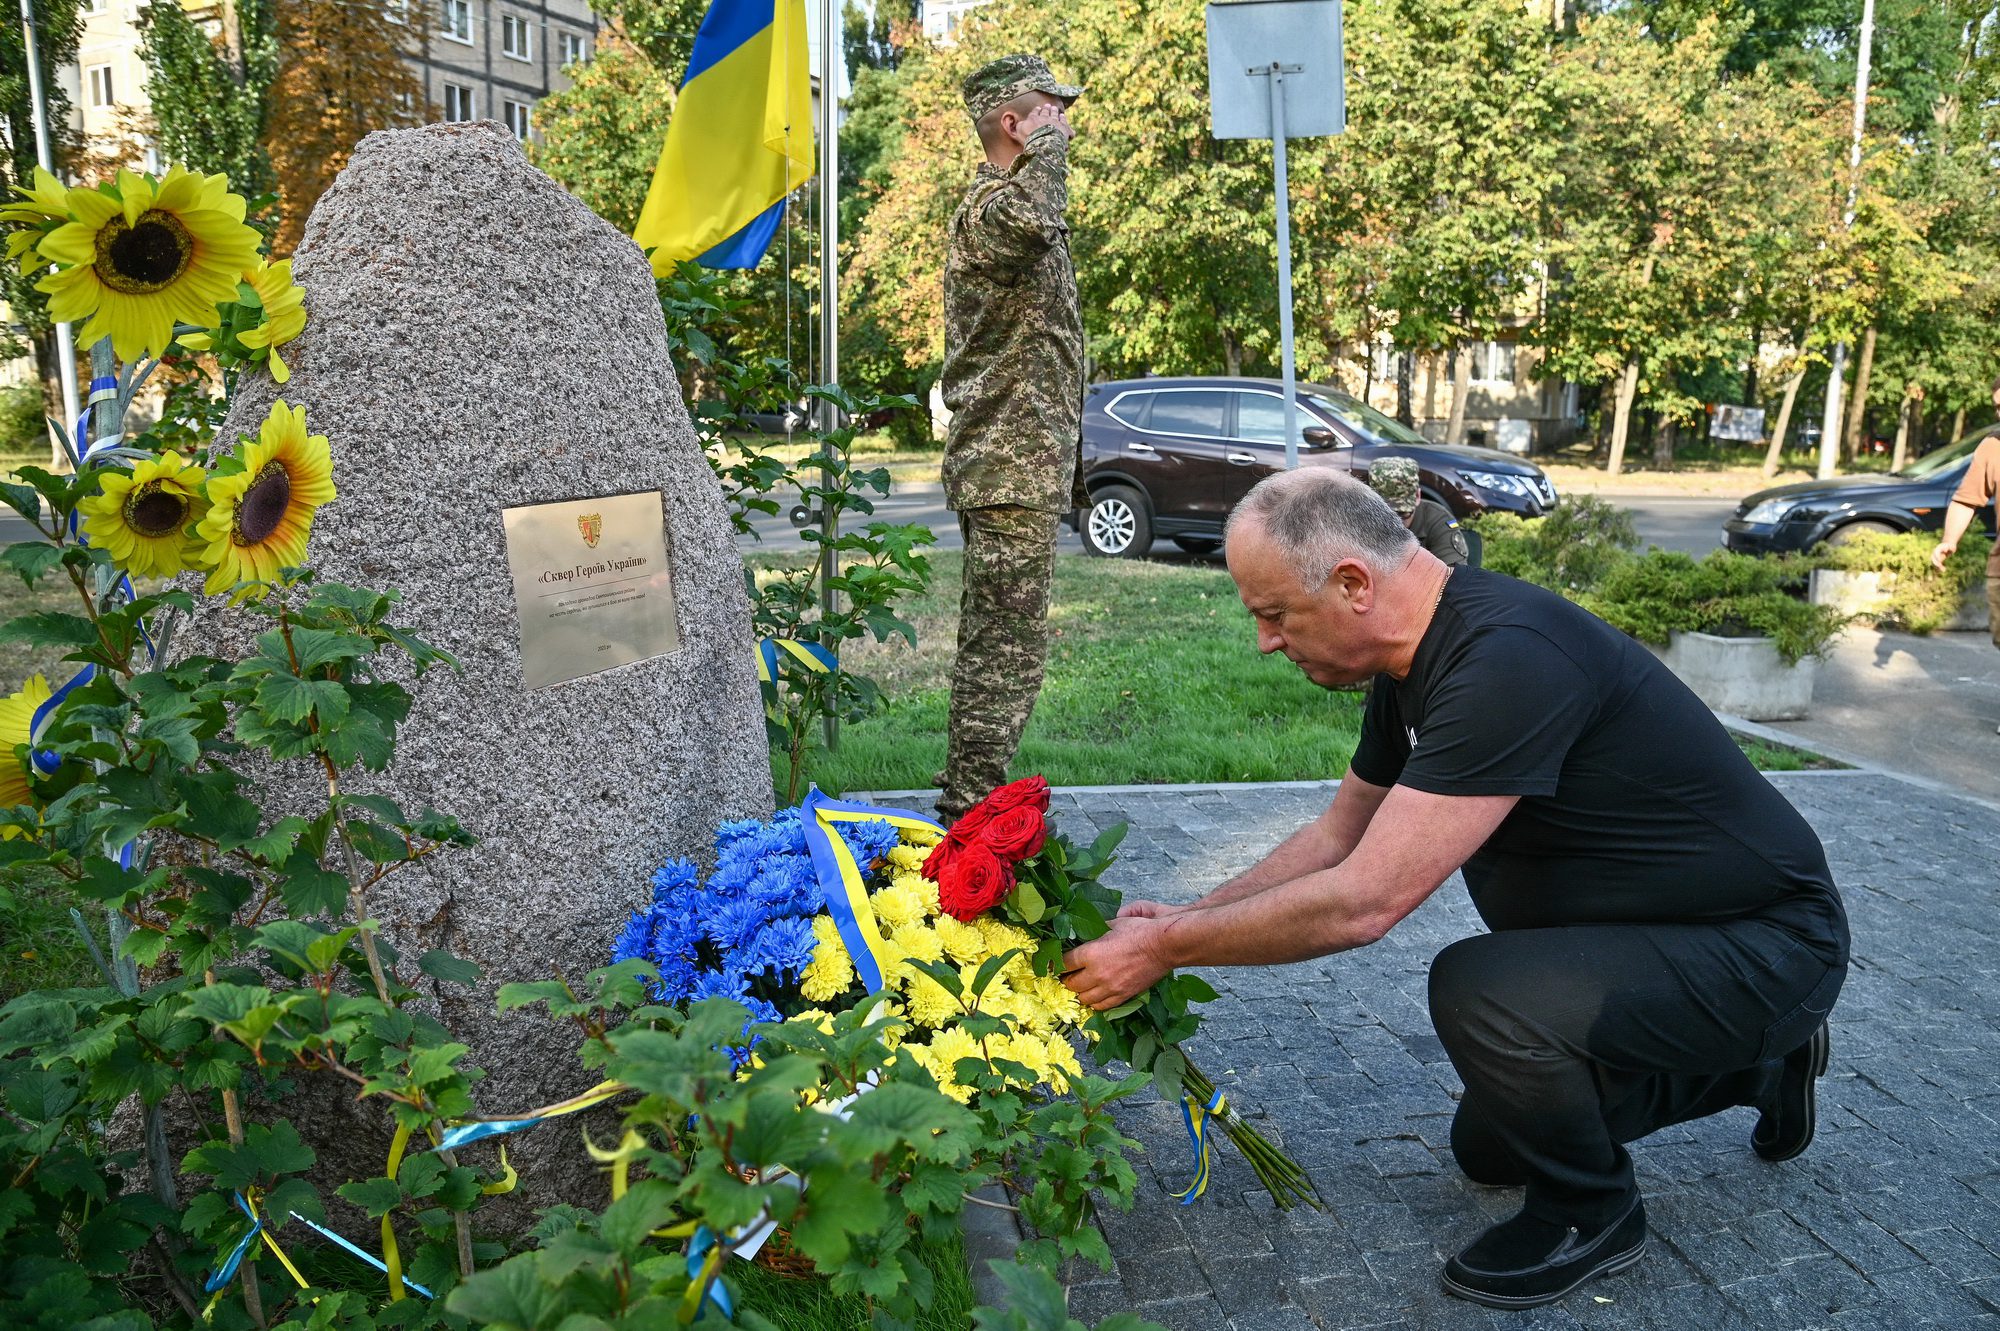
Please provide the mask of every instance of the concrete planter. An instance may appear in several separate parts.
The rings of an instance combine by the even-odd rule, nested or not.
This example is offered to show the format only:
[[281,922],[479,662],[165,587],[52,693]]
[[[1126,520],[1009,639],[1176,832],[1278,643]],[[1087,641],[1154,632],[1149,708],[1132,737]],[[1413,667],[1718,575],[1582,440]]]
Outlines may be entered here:
[[[1811,602],[1872,621],[1881,615],[1895,590],[1897,575],[1893,573],[1816,569],[1811,572],[1808,595]],[[1983,580],[1967,587],[1956,615],[1940,627],[1940,631],[1987,631],[1990,619]]]
[[1803,719],[1808,713],[1819,661],[1813,656],[1787,666],[1770,640],[1762,637],[1733,638],[1697,632],[1675,632],[1666,648],[1649,647],[1709,708],[1755,721]]

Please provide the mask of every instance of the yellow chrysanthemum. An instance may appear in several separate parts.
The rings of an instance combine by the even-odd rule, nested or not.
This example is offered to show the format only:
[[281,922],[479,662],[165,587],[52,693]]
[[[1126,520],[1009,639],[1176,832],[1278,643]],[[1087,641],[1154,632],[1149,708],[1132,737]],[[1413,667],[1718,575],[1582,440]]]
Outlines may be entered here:
[[87,540],[105,550],[120,567],[143,576],[173,576],[195,561],[196,552],[187,532],[208,510],[201,488],[206,473],[171,450],[157,458],[140,460],[131,472],[106,473],[100,482],[99,493],[78,503]]
[[1045,1036],[1054,1029],[1054,1018],[1049,1008],[1033,993],[1015,989],[1012,994],[1008,1013],[1020,1029]]
[[[51,689],[43,675],[35,675],[25,682],[20,690],[0,700],[0,809],[34,803],[28,781],[29,771],[24,762],[16,759],[15,752],[18,747],[31,742],[33,714],[51,697]],[[0,839],[10,839],[21,834],[21,827],[9,823],[0,827]]]
[[1045,1066],[1044,1079],[1057,1094],[1065,1093],[1074,1079],[1080,1079],[1084,1074],[1074,1048],[1064,1036],[1054,1035],[1047,1039],[1044,1046]]
[[975,964],[988,955],[984,937],[975,927],[948,916],[941,916],[933,924],[947,955],[955,965]]
[[944,958],[944,948],[934,929],[921,922],[914,922],[899,927],[892,932],[890,939],[902,957],[912,957],[928,962],[938,962]]
[[1074,992],[1056,976],[1037,976],[1023,985],[1049,1011],[1055,1024],[1065,1027],[1079,1027],[1089,1016]]
[[907,844],[926,849],[933,847],[943,838],[940,833],[929,828],[903,829],[902,840]]
[[330,448],[325,436],[307,434],[304,407],[292,408],[281,398],[273,406],[254,441],[246,440],[241,455],[242,469],[234,474],[211,476],[206,490],[211,507],[197,529],[205,548],[200,561],[213,567],[205,588],[211,595],[243,582],[275,582],[283,568],[304,563],[312,519],[316,509],[335,498]]
[[812,921],[815,940],[814,957],[800,976],[800,993],[809,1001],[816,1003],[830,1001],[846,991],[855,983],[855,972],[833,922],[829,916],[819,915]]
[[889,851],[886,857],[887,862],[896,870],[907,873],[913,873],[920,870],[927,857],[927,852],[919,847],[907,844],[900,844]]
[[903,886],[916,895],[923,904],[925,915],[931,919],[943,914],[939,898],[938,885],[933,881],[922,877],[919,872],[898,873],[894,879],[895,884]]
[[1018,983],[1032,974],[1031,960],[1036,946],[1035,940],[1019,927],[982,915],[974,924],[980,931],[986,943],[990,955],[999,955],[1009,950],[1015,950],[1020,954],[1010,960],[1001,973],[1012,982]]
[[66,198],[69,221],[44,237],[37,246],[42,257],[62,267],[37,285],[50,296],[50,317],[57,321],[88,320],[78,340],[86,348],[108,336],[119,358],[162,354],[172,341],[176,322],[212,325],[219,305],[234,299],[240,274],[256,266],[261,237],[244,222],[245,200],[229,192],[225,176],[202,177],[175,165],[160,179],[122,169],[112,190],[71,189]]
[[292,261],[288,259],[275,264],[264,261],[245,278],[257,293],[263,306],[264,318],[257,326],[239,334],[237,339],[249,348],[269,348],[269,367],[276,383],[283,384],[289,381],[289,368],[277,351],[277,347],[296,338],[305,326],[304,291],[291,280]]
[[922,1026],[936,1028],[957,1020],[964,1015],[965,1010],[957,998],[928,975],[917,971],[906,971],[904,989],[910,1019]]
[[920,894],[906,885],[906,876],[893,881],[890,886],[875,892],[870,899],[875,917],[882,927],[892,932],[900,927],[921,921],[925,918],[924,902]]

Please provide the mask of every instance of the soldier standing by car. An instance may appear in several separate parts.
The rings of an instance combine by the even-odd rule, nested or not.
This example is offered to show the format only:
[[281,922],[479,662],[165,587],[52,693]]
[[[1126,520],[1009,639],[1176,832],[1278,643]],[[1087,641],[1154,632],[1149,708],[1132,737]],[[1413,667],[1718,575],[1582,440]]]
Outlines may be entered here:
[[[1977,446],[1963,478],[1953,495],[1944,521],[1941,539],[1933,551],[1932,562],[1941,571],[1981,509],[1993,503],[2000,492],[2000,432],[1988,437]],[[2000,648],[2000,541],[1996,541],[1987,564],[1986,592],[1991,622],[1990,629],[1995,646]],[[1996,414],[2000,414],[2000,377],[1991,384]]]
[[1449,566],[1463,565],[1470,559],[1464,530],[1446,507],[1421,496],[1418,464],[1412,459],[1393,457],[1376,460],[1371,466],[1368,475],[1369,483],[1418,539],[1419,545]]
[[936,811],[953,820],[1003,782],[1041,687],[1047,652],[1047,617],[1059,516],[1081,504],[1080,449],[1084,364],[1082,322],[1064,215],[1068,194],[1067,149],[1073,133],[1065,112],[1083,89],[1059,84],[1039,56],[1018,54],[992,62],[967,77],[962,92],[986,156],[949,227],[944,281],[945,347],[941,393],[951,416],[942,471],[946,502],[958,515],[965,549],[958,646],[952,676],[947,758]]

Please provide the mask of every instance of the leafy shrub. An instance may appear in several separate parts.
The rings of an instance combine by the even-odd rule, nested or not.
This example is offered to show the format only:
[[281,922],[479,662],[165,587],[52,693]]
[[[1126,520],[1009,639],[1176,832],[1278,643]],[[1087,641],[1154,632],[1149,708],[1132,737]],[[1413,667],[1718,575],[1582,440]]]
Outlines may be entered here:
[[1554,509],[1539,519],[1525,519],[1510,513],[1487,513],[1474,518],[1470,524],[1484,540],[1483,567],[1567,594],[1588,592],[1640,545],[1631,514],[1593,495],[1574,495],[1563,498]]
[[1813,554],[1814,567],[1841,572],[1873,572],[1883,575],[1879,583],[1889,595],[1889,602],[1875,618],[1878,623],[1924,635],[1941,627],[1956,615],[1967,591],[1982,581],[1993,542],[1982,534],[1967,533],[1941,573],[1930,564],[1937,538],[1934,532],[1914,531],[1906,533],[1866,533],[1840,543],[1825,542]]
[[43,394],[39,382],[22,384],[0,388],[0,455],[47,457],[49,446]]
[[1686,553],[1657,550],[1625,558],[1609,572],[1593,592],[1575,599],[1607,622],[1642,641],[1664,646],[1673,632],[1704,632],[1726,636],[1769,636],[1787,664],[1822,653],[1847,618],[1827,607],[1810,605],[1795,594],[1803,585],[1809,566],[1796,559],[1755,558],[1717,549],[1699,562]]

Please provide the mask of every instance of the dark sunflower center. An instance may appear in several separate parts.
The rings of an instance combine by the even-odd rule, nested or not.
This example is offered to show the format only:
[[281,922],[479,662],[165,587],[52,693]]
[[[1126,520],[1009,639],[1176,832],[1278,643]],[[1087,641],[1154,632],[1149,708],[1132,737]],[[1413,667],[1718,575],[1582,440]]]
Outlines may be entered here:
[[157,209],[142,214],[136,223],[128,226],[121,217],[113,217],[97,234],[95,270],[99,278],[112,289],[128,294],[147,294],[162,290],[180,278],[192,263],[195,248],[193,238],[177,216]]
[[288,509],[292,486],[285,465],[275,460],[266,465],[245,492],[236,510],[232,533],[235,544],[241,546],[262,544],[277,530]]
[[145,537],[156,538],[174,534],[186,524],[190,506],[186,497],[166,488],[157,480],[134,488],[128,495],[123,510],[124,523],[132,530]]

